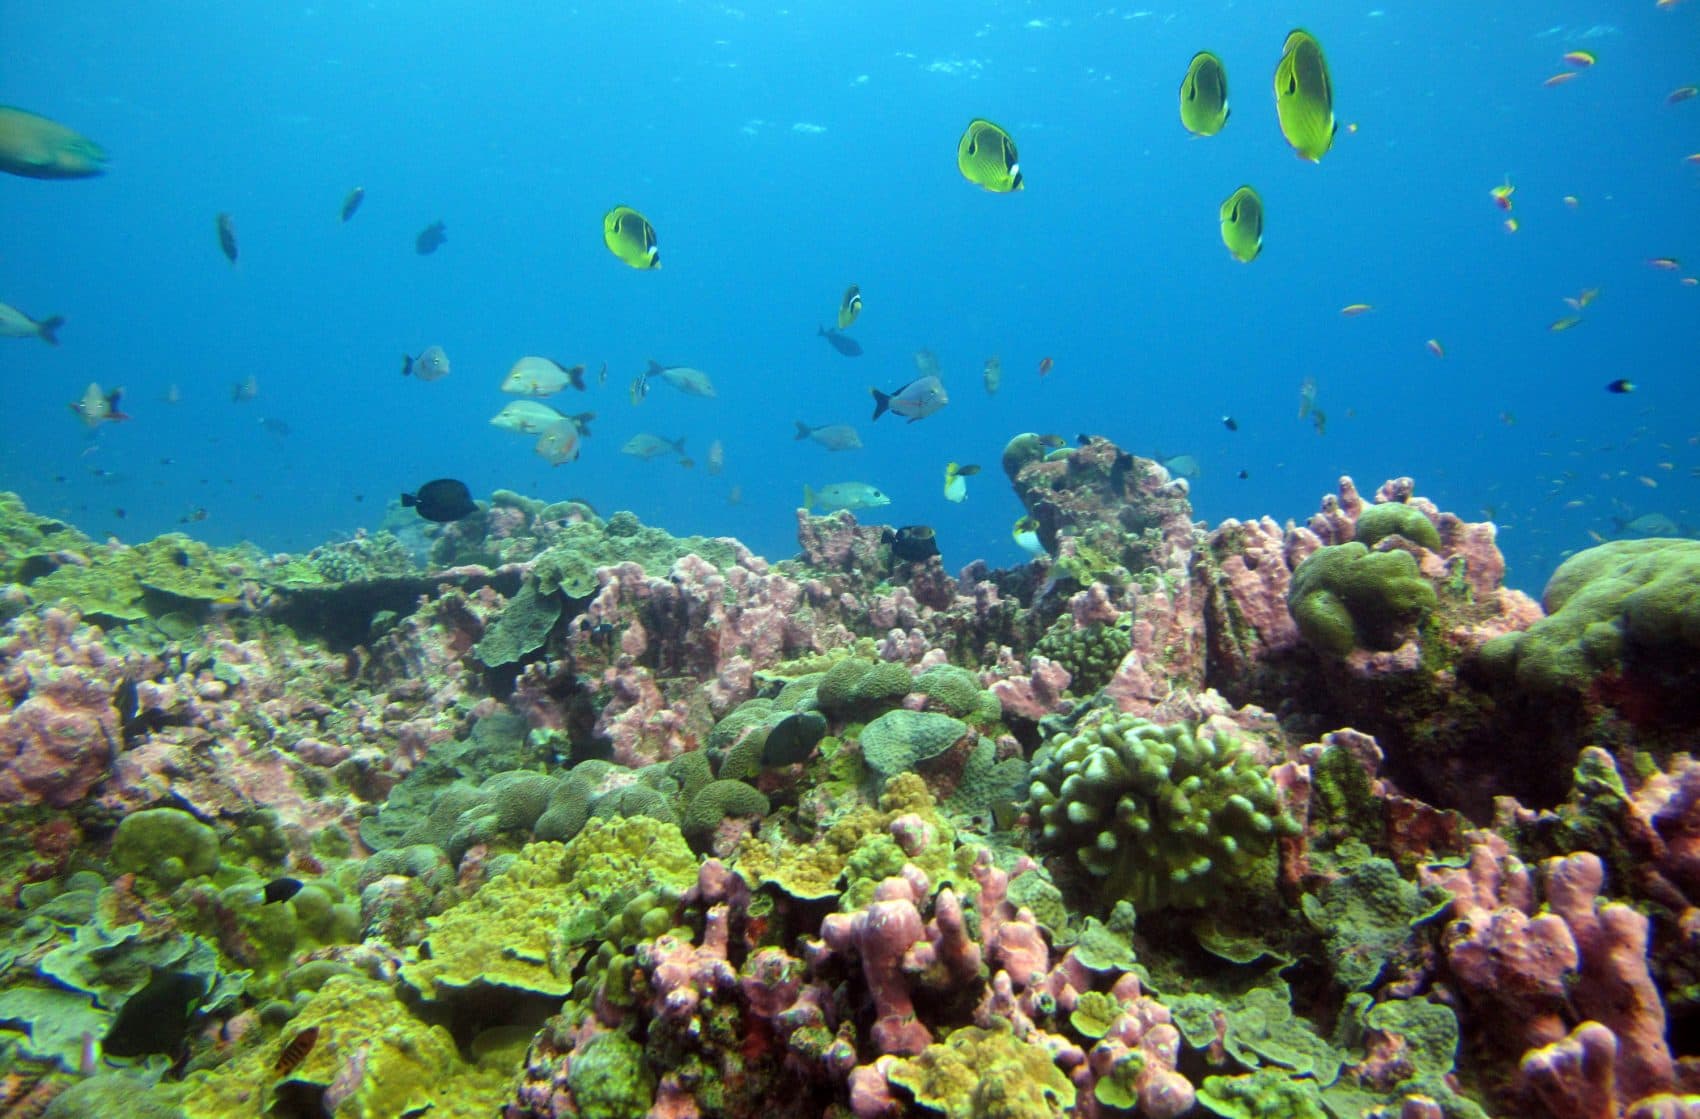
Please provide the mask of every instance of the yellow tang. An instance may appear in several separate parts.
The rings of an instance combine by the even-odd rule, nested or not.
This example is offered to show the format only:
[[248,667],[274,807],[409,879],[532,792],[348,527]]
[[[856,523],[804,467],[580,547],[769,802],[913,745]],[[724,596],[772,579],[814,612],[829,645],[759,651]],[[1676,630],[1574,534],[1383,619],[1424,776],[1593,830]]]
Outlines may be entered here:
[[1274,77],[1277,113],[1282,134],[1301,158],[1317,163],[1329,149],[1338,128],[1333,111],[1331,78],[1320,46],[1308,32],[1296,28],[1287,37]]
[[837,314],[837,326],[839,330],[847,329],[855,322],[862,309],[862,299],[858,285],[852,284],[846,290],[841,301]]
[[624,263],[636,269],[657,269],[661,267],[655,232],[648,220],[636,210],[626,206],[616,206],[604,215],[604,239],[609,250]]
[[1242,262],[1251,262],[1261,250],[1263,227],[1263,205],[1260,197],[1250,185],[1241,185],[1220,207],[1220,223],[1223,242],[1234,257]]
[[1023,190],[1024,184],[1015,144],[1007,132],[992,122],[977,117],[968,126],[959,142],[957,161],[961,174],[971,182],[991,192],[1002,193]]
[[1224,127],[1230,114],[1225,69],[1220,59],[1211,52],[1201,51],[1193,56],[1179,90],[1181,122],[1190,132],[1202,136],[1216,135]]

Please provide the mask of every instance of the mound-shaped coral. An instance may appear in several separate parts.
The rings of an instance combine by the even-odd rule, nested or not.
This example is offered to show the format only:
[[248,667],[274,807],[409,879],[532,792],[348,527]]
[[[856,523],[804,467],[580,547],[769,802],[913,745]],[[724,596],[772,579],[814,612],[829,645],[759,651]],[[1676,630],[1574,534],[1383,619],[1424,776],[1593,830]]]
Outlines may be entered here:
[[1289,609],[1303,636],[1314,648],[1342,657],[1356,648],[1387,650],[1398,648],[1409,629],[1421,623],[1438,603],[1434,588],[1421,576],[1415,558],[1407,552],[1395,550],[1373,552],[1357,541],[1320,548],[1294,571],[1288,598]]
[[1213,737],[1188,724],[1158,725],[1130,715],[1102,711],[1087,718],[1074,732],[1055,735],[1035,756],[1030,793],[1045,846],[1072,854],[1089,874],[1105,880],[1107,897],[1130,899],[1139,910],[1198,907],[1218,898],[1233,881],[1250,876],[1281,835],[1296,834],[1298,826],[1280,805],[1275,785],[1241,744],[1220,734]]

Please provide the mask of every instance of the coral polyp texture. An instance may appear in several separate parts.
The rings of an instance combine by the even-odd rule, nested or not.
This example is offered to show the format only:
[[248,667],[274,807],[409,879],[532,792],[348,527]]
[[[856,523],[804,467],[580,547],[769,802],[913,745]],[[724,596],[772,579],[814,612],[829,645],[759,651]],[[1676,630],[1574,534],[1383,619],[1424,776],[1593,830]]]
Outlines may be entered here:
[[798,554],[770,562],[731,538],[678,538],[633,516],[497,491],[474,516],[424,532],[399,522],[291,557],[170,538],[101,543],[0,494],[0,863],[8,880],[0,958],[0,1109],[23,1115],[458,1117],[633,1119],[1274,1116],[1613,1119],[1700,1114],[1700,784],[1696,609],[1700,545],[1682,539],[1615,542],[1577,553],[1556,572],[1542,603],[1507,587],[1493,527],[1442,511],[1401,477],[1364,496],[1345,478],[1309,517],[1194,523],[1186,480],[1099,437],[1010,439],[1002,467],[1042,554],[1007,570],[902,553],[893,527],[797,511]]
[[1102,711],[1047,742],[1034,757],[1031,803],[1040,824],[1036,835],[1044,847],[1068,852],[1111,898],[1129,900],[1141,912],[1171,907],[1197,908],[1222,898],[1230,884],[1250,877],[1271,856],[1277,838],[1297,833],[1299,825],[1285,812],[1275,785],[1249,750],[1229,734],[1204,732],[1184,722],[1162,726],[1134,716]]

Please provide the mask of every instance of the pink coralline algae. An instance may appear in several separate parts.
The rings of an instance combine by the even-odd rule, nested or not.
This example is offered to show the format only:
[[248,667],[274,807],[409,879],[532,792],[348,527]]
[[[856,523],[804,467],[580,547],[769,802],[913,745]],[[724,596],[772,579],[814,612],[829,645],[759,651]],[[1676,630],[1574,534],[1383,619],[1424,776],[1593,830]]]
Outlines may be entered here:
[[0,642],[0,765],[0,804],[41,804],[63,808],[77,803],[103,778],[121,743],[120,719],[114,703],[127,669],[102,643],[100,631],[57,609],[48,609],[37,618],[13,623],[11,634]]

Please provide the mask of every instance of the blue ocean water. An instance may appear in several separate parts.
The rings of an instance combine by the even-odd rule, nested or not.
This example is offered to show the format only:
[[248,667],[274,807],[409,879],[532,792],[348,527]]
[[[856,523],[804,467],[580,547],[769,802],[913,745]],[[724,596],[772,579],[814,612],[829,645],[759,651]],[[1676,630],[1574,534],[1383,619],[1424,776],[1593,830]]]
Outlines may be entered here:
[[[1700,532],[1700,286],[1700,172],[1700,99],[1667,105],[1671,89],[1700,82],[1700,1],[1586,3],[1087,6],[1031,3],[801,5],[408,3],[4,5],[0,98],[86,132],[113,155],[108,175],[69,183],[0,177],[0,299],[35,315],[66,314],[61,347],[0,339],[0,485],[90,531],[135,540],[180,527],[209,540],[295,551],[378,522],[398,493],[437,476],[635,512],[673,531],[736,535],[772,558],[791,554],[802,485],[866,480],[892,497],[877,519],[935,525],[948,564],[1020,561],[1008,529],[1020,510],[996,466],[1007,437],[1024,430],[1103,434],[1139,454],[1194,455],[1197,516],[1304,518],[1345,473],[1366,489],[1405,473],[1445,509],[1499,523],[1514,583],[1536,591],[1563,556],[1647,513]],[[528,352],[590,366],[590,391],[552,404],[599,414],[581,460],[551,469],[522,437],[489,426],[508,365]],[[1296,160],[1277,130],[1270,77],[1287,30],[1305,25],[1327,50],[1342,133],[1318,166]],[[976,115],[1000,122],[1018,141],[1028,189],[1012,196],[980,192],[956,172],[955,142]],[[1203,48],[1225,60],[1234,112],[1223,134],[1195,140],[1180,127],[1175,94],[1190,55]],[[922,347],[938,355],[952,403],[925,422],[870,421],[870,389],[903,386]],[[656,226],[664,268],[628,270],[601,244],[600,216],[616,202],[638,207]],[[1267,210],[1263,255],[1241,265],[1220,244],[1217,205],[1242,182],[1258,188]],[[700,401],[658,385],[635,407],[626,387],[650,358],[708,370],[720,395]],[[849,282],[862,286],[861,358],[842,358],[815,336]],[[91,380],[122,388],[130,421],[87,433],[66,407]],[[637,431],[687,437],[695,468],[618,453]],[[792,437],[795,421],[856,424],[866,447],[837,455]],[[455,371],[435,384],[399,376],[402,354],[443,344]],[[949,459],[985,465],[960,506],[942,498]],[[213,232],[217,212],[233,215],[241,256],[227,264]],[[1330,419],[1323,435],[1297,413],[1306,377]],[[1599,62],[1562,86],[1542,85],[1579,48]],[[1585,287],[1601,291],[1573,330],[1549,331]],[[441,218],[448,244],[420,257],[413,236]],[[1001,392],[987,396],[980,368],[995,353],[1004,365]],[[1510,176],[1516,233],[1488,193]],[[345,226],[337,208],[357,184],[365,205]],[[727,465],[711,477],[703,458],[718,438]],[[235,402],[231,386],[253,376],[259,396]]]

